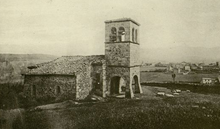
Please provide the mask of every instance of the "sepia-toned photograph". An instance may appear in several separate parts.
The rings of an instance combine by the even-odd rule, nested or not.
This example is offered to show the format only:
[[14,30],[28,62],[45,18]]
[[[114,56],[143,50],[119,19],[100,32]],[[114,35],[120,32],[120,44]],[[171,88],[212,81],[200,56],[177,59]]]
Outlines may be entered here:
[[0,129],[220,129],[220,4],[220,0],[97,0],[0,0]]

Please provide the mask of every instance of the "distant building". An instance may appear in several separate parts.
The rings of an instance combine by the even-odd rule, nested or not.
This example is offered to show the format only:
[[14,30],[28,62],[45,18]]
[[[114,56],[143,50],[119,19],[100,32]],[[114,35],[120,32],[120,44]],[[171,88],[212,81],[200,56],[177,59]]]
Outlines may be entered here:
[[195,64],[191,64],[191,67],[190,65],[191,70],[198,70],[200,68]]
[[202,79],[201,83],[205,85],[213,85],[217,83],[218,81],[218,79],[214,78],[202,78]]
[[185,62],[181,62],[181,64],[185,66],[185,65],[189,64],[188,63],[184,61]]
[[219,67],[215,65],[206,65],[201,68],[205,71],[214,71],[218,72],[219,71]]
[[174,68],[173,71],[173,73],[178,74],[176,73],[180,73],[180,70],[178,68]]
[[167,71],[173,71],[174,67],[173,69],[173,66],[169,65],[168,67],[167,65]]
[[179,69],[184,69],[184,65],[180,64],[176,64],[175,67]]
[[189,65],[185,65],[187,66],[184,66],[184,70],[189,71],[191,71],[191,69]]

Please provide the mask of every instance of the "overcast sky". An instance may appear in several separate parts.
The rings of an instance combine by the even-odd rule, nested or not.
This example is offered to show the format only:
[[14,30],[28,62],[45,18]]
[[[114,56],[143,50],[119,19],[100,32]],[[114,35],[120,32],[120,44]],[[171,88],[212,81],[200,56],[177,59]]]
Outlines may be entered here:
[[104,54],[104,21],[114,19],[126,17],[132,18],[141,24],[140,29],[140,42],[143,49],[159,47],[187,46],[192,47],[220,47],[220,0],[136,0],[0,0],[0,53],[42,53],[56,55],[76,55],[99,54]]

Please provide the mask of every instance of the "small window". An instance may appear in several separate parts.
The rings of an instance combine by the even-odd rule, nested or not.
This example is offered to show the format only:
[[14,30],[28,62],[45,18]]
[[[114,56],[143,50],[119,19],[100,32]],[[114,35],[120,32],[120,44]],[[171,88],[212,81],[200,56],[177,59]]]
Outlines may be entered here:
[[134,43],[134,27],[132,30],[132,40]]
[[116,42],[117,40],[117,29],[114,27],[112,27],[110,37],[110,42]]
[[56,92],[58,96],[61,92],[61,90],[60,86],[57,86]]
[[96,73],[95,76],[95,89],[101,89],[101,77],[100,79],[101,75],[100,73]]
[[33,85],[32,88],[32,96],[36,96],[36,85]]
[[125,29],[122,27],[120,27],[118,33],[119,41],[125,41]]
[[138,42],[138,33],[136,28],[135,33],[135,41]]

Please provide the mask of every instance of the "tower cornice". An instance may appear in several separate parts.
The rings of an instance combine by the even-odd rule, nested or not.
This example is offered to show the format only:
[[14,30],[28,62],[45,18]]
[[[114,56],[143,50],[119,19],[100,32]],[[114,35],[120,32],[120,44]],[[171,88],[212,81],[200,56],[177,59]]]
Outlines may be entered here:
[[140,26],[140,24],[134,20],[130,18],[119,18],[121,19],[109,20],[105,21],[105,23],[110,23],[119,22],[123,22],[130,21],[139,26]]
[[110,44],[123,43],[130,43],[140,45],[140,43],[129,41],[122,41],[124,42],[120,41],[121,42],[117,41],[119,42],[105,42],[106,44]]

